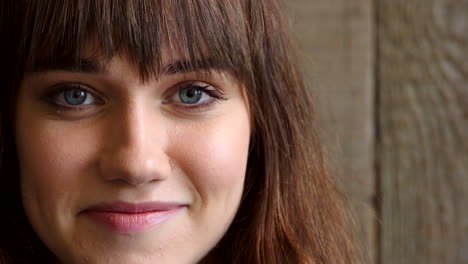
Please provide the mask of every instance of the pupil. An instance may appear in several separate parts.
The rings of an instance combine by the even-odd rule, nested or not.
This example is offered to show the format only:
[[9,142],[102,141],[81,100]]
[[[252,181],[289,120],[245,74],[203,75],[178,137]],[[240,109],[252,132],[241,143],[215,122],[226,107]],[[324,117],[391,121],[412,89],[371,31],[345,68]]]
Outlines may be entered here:
[[87,92],[80,89],[71,89],[64,92],[64,98],[67,103],[71,105],[77,105],[81,104],[86,100],[87,96]]
[[201,98],[203,94],[203,92],[198,89],[192,87],[188,87],[180,90],[179,95],[180,100],[184,103],[187,104],[194,104],[198,102]]
[[196,90],[192,89],[188,89],[186,93],[187,97],[194,97],[196,92]]
[[74,99],[78,99],[84,95],[84,92],[79,90],[74,90],[73,93],[73,97]]

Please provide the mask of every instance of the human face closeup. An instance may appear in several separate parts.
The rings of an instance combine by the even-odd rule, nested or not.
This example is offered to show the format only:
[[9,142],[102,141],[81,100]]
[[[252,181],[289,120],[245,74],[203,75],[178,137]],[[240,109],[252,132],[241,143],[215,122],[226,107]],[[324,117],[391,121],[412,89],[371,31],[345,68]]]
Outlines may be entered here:
[[226,71],[214,72],[210,75],[181,71],[176,60],[163,59],[164,68],[159,75],[144,82],[124,57],[116,56],[106,63],[90,60],[77,68],[62,65],[34,73],[26,73],[19,90],[16,108],[16,140],[21,176],[21,194],[26,214],[35,232],[61,263],[198,263],[211,250],[222,237],[231,223],[239,206],[244,184],[250,134],[249,112],[242,84]]

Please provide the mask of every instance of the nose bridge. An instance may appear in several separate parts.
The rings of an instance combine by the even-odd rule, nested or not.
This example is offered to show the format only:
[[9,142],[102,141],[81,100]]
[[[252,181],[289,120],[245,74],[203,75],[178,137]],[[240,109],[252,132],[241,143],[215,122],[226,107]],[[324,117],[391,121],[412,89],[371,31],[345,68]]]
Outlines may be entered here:
[[[119,134],[117,141],[120,141],[120,148],[127,151],[136,152],[132,154],[137,154],[144,150],[153,137],[158,136],[154,133],[159,133],[162,131],[158,131],[152,127],[156,122],[156,115],[146,110],[143,104],[136,102],[132,102],[120,110],[121,114],[117,118],[120,125],[119,131],[114,131]],[[160,127],[163,124],[159,123]]]
[[146,106],[144,102],[136,100],[125,104],[118,108],[113,115],[112,123],[109,127],[106,150],[101,159],[101,171],[106,180],[114,181],[117,180],[124,181],[133,185],[139,185],[150,181],[166,179],[170,171],[168,158],[165,153],[166,133],[164,123],[156,111],[150,107]]

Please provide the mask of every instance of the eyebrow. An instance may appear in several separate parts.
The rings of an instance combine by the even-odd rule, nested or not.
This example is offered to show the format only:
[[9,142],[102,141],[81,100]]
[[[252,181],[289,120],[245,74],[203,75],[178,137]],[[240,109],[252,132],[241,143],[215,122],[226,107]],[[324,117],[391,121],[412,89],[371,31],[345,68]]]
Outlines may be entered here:
[[162,67],[161,75],[170,75],[177,74],[194,72],[201,71],[207,71],[215,69],[216,70],[227,70],[227,66],[221,66],[221,64],[216,62],[213,58],[209,58],[201,60],[195,60],[194,62],[187,60],[177,60],[170,63]]
[[63,71],[85,73],[102,73],[106,72],[106,67],[102,64],[95,61],[96,60],[81,58],[77,59],[65,58],[61,58],[53,60],[40,61],[36,64],[32,72],[35,73],[39,73],[49,71]]
[[[107,72],[106,64],[101,63],[93,59],[81,58],[75,59],[63,58],[54,60],[39,62],[34,68],[33,73],[39,73],[49,71],[66,71],[76,73],[103,74]],[[181,74],[200,71],[221,70],[227,70],[227,67],[222,65],[211,58],[201,60],[197,60],[193,62],[188,60],[177,60],[163,66],[158,76],[165,75],[170,75]]]

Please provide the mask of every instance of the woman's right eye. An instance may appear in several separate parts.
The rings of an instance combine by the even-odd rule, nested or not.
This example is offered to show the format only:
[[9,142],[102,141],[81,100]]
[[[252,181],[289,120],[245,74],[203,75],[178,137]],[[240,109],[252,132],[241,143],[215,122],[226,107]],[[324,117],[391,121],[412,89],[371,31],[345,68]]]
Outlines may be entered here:
[[98,103],[97,97],[90,92],[85,86],[76,84],[77,85],[70,85],[61,87],[52,92],[47,96],[47,100],[52,103],[62,107],[69,108],[76,108],[81,106],[94,104]]

